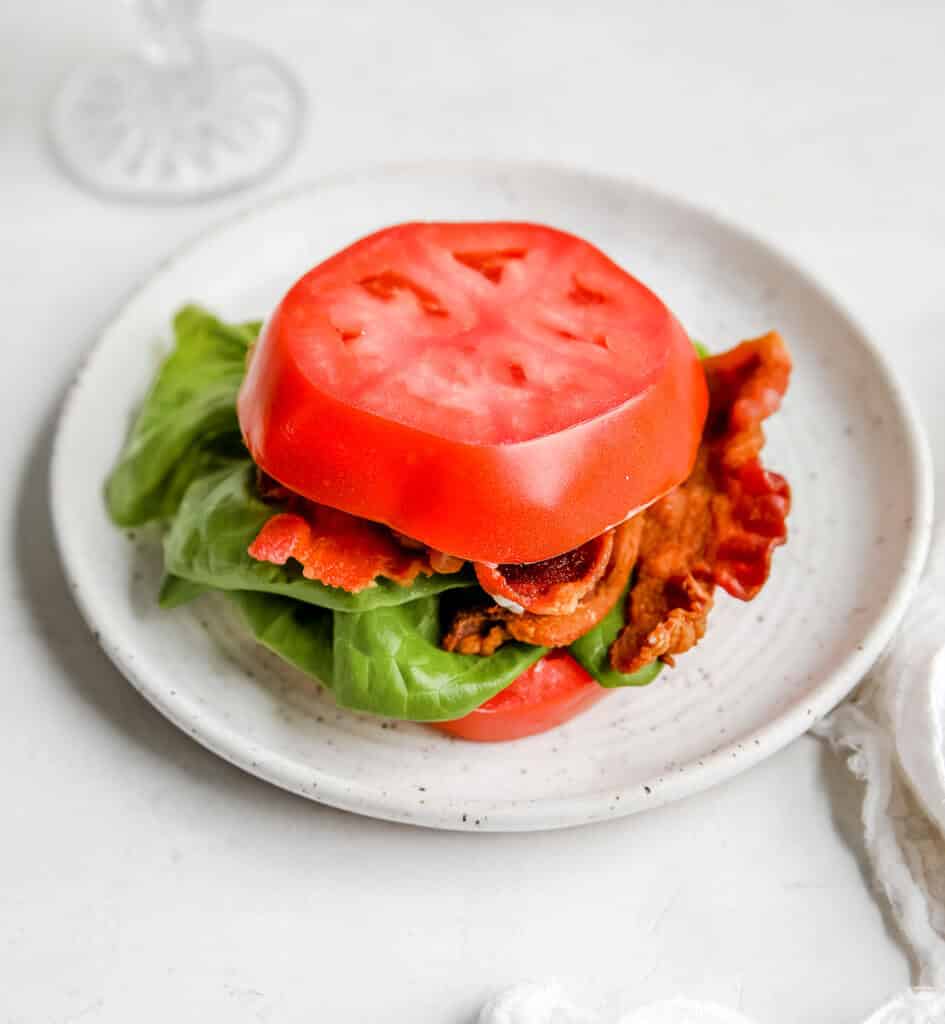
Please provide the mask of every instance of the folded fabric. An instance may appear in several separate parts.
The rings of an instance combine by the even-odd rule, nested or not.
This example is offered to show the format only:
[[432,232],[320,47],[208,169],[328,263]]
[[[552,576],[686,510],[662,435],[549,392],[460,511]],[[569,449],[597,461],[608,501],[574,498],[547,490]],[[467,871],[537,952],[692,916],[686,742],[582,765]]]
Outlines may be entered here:
[[[609,1020],[588,1010],[575,1006],[565,995],[560,985],[550,982],[518,985],[496,997],[484,1006],[478,1018],[478,1024],[611,1024]],[[764,1021],[753,1021],[740,1013],[713,1004],[678,998],[646,1005],[625,1014],[612,1024],[764,1024]],[[945,992],[929,990],[907,990],[870,1016],[863,1024],[941,1024],[945,1019]]]
[[835,749],[849,752],[848,765],[865,786],[862,814],[867,855],[879,888],[885,893],[903,938],[913,954],[917,968],[917,985],[945,989],[945,529],[938,529],[926,572],[893,642],[854,696],[814,728],[814,732],[828,740]]

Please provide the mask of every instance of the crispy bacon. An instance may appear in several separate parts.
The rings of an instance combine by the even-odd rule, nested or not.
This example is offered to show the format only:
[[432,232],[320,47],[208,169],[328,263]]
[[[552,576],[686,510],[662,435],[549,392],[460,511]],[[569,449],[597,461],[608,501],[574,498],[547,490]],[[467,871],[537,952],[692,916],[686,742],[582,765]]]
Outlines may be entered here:
[[497,605],[484,605],[462,609],[456,613],[447,631],[442,638],[441,645],[446,651],[461,654],[489,656],[512,638],[505,623],[511,613]]
[[269,475],[257,469],[256,492],[264,502],[285,506],[289,511],[275,514],[265,524],[247,551],[255,559],[283,565],[292,557],[302,565],[304,576],[355,593],[373,585],[378,577],[388,578],[403,585],[410,585],[419,574],[454,573],[462,568],[464,561],[437,551],[377,523],[308,501],[290,491]]
[[691,477],[646,511],[635,581],[628,598],[627,622],[611,649],[611,662],[618,671],[632,673],[659,657],[672,665],[672,656],[690,649],[704,634],[716,584],[743,601],[752,599],[768,577],[773,549],[786,540],[786,519],[790,506],[790,489],[783,478],[762,468],[758,456],[765,440],[761,422],[778,408],[788,383],[791,364],[787,350],[778,334],[769,334],[704,362],[710,393],[710,409],[702,444]]
[[465,562],[463,559],[444,553],[432,548],[425,548],[426,553],[429,564],[432,571],[438,574],[450,574],[458,572],[464,566]]
[[283,566],[291,558],[299,562],[305,577],[354,593],[374,585],[376,577],[385,577],[403,585],[411,584],[420,574],[430,575],[435,572],[456,572],[464,563],[432,551],[409,549],[400,544],[386,527],[326,506],[305,503],[303,515],[296,511],[277,514],[267,521],[248,550],[253,558]]
[[705,359],[703,363],[710,394],[710,406],[703,441],[725,441],[717,453],[727,468],[736,468],[758,456],[764,444],[764,435],[761,423],[778,409],[786,392],[792,367],[790,355],[778,332],[771,332],[756,339],[743,342],[731,350]]
[[753,459],[738,468],[728,471],[724,484],[724,494],[717,495],[713,502],[713,532],[708,554],[714,580],[734,597],[744,601],[750,600],[758,594],[769,575],[773,550],[787,540],[786,519],[790,509],[791,494],[789,484],[781,475],[764,469],[758,459]]
[[610,530],[578,548],[551,559],[523,565],[503,564],[494,567],[477,562],[475,566],[477,578],[484,591],[496,598],[503,598],[528,611],[544,615],[566,615],[575,611],[581,601],[599,582],[611,561],[614,541],[614,531]]
[[541,646],[556,647],[566,646],[593,628],[612,608],[625,588],[636,559],[643,527],[643,516],[638,516],[614,529],[611,555],[603,575],[589,593],[582,597],[573,611],[566,614],[515,613],[496,604],[463,610],[457,613],[442,641],[445,650],[468,654],[491,654],[503,643],[512,639]]
[[[698,580],[692,573],[668,579],[650,578],[635,586],[629,601],[628,623],[611,649],[611,661],[622,673],[636,672],[657,658],[670,665],[674,664],[673,655],[684,652],[696,644],[705,634],[708,615],[713,603],[713,584]],[[624,651],[633,651],[631,660],[624,660]]]

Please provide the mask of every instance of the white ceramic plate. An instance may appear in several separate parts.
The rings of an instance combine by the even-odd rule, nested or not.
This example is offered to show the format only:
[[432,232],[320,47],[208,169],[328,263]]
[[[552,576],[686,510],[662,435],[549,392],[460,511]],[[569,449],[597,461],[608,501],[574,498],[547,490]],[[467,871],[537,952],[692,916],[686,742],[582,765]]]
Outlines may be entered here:
[[[825,291],[773,249],[695,208],[632,183],[533,165],[467,163],[374,169],[326,180],[248,212],[197,240],[160,269],[117,315],[84,365],[62,413],[52,464],[53,512],[63,559],[80,606],[111,658],[147,699],[198,741],[246,770],[306,797],[365,814],[435,827],[507,830],[568,826],[640,810],[702,789],[743,770],[797,737],[848,693],[885,646],[916,581],[926,550],[931,515],[930,464],[914,415],[881,356]],[[248,640],[215,597],[169,614],[155,605],[160,565],[152,536],[128,537],[109,525],[100,489],[169,336],[169,317],[183,302],[196,300],[232,319],[263,316],[300,273],[352,240],[385,224],[414,219],[523,219],[547,222],[588,238],[664,296],[693,336],[721,349],[771,328],[780,329],[792,348],[796,368],[787,403],[770,424],[766,462],[789,477],[795,495],[788,545],[776,553],[771,581],[751,605],[720,597],[705,640],[649,688],[616,691],[584,716],[549,734],[509,744],[476,745],[448,739],[422,726],[391,723],[338,710],[319,689]]]

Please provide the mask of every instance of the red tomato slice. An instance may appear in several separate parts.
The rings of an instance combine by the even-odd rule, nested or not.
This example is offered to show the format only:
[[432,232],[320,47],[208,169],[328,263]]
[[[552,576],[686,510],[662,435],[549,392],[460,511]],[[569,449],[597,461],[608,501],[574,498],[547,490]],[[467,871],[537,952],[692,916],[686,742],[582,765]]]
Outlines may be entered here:
[[433,723],[434,727],[451,735],[468,740],[488,742],[511,740],[543,732],[563,723],[594,704],[609,691],[602,687],[564,650],[554,650],[543,657],[507,687],[480,707],[462,718],[452,721]]
[[256,463],[285,486],[317,502],[383,523],[436,549],[467,559],[495,564],[541,561],[578,547],[681,482],[691,470],[708,405],[704,375],[684,330],[656,296],[591,245],[566,233],[531,224],[430,224],[403,224],[364,238],[313,269],[291,288],[264,328],[238,399],[243,435]]

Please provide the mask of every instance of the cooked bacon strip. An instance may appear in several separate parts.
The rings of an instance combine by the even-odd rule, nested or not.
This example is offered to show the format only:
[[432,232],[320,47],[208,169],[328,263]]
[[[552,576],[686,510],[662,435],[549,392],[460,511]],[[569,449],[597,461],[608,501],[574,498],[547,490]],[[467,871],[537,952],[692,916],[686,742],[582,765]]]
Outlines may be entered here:
[[[659,659],[671,666],[675,664],[673,655],[681,653],[693,647],[705,634],[708,615],[713,603],[713,586],[690,574],[668,580],[652,579],[635,588],[630,603],[634,617],[621,633],[611,650],[611,661],[621,672],[632,673]],[[630,662],[619,661],[620,644],[631,645],[636,654]]]
[[401,546],[412,551],[425,551],[432,571],[439,574],[451,574],[460,570],[466,562],[462,559],[440,552],[391,528],[389,532]]
[[581,599],[574,611],[567,614],[551,615],[532,613],[517,614],[498,605],[493,605],[460,611],[454,618],[441,643],[446,650],[466,654],[491,654],[503,643],[512,639],[540,646],[555,647],[568,645],[594,627],[612,608],[625,588],[636,559],[643,528],[643,516],[639,515],[613,530],[612,553],[604,574],[592,590]]
[[326,506],[305,503],[304,515],[296,512],[278,513],[268,520],[248,550],[252,558],[284,566],[291,557],[301,563],[304,577],[354,593],[374,585],[376,577],[385,577],[403,585],[411,584],[420,574],[430,575],[435,572],[455,572],[463,565],[462,561],[424,550],[410,550],[398,543],[386,527]]
[[523,610],[545,615],[567,615],[575,611],[583,598],[593,590],[610,564],[614,541],[614,531],[610,530],[578,548],[553,558],[530,564],[501,564],[494,567],[479,563],[475,564],[477,579],[484,590],[491,596],[512,602]]
[[452,574],[457,572],[464,566],[465,562],[463,559],[438,551],[432,548],[425,548],[428,561],[431,569],[434,573],[441,574]]
[[412,583],[419,574],[453,574],[462,568],[464,561],[437,551],[379,524],[324,506],[310,502],[288,490],[275,479],[257,469],[256,490],[263,502],[285,505],[289,511],[276,514],[266,522],[247,552],[254,558],[283,566],[291,557],[302,564],[304,576],[354,593],[373,585],[377,577],[385,577],[406,586]]
[[673,655],[689,650],[704,634],[716,584],[743,601],[753,599],[768,577],[773,549],[786,541],[786,519],[790,506],[790,490],[784,478],[763,469],[757,456],[765,442],[761,422],[778,408],[788,382],[792,362],[780,336],[771,333],[704,362],[710,393],[710,409],[702,444],[691,477],[646,511],[635,582],[628,598],[627,622],[611,649],[611,663],[619,672],[632,673],[658,658],[672,665]]
[[611,648],[611,664],[620,672],[633,673],[658,658],[671,663],[672,655],[688,650],[704,635],[715,583],[704,574],[705,547],[711,530],[712,489],[705,476],[706,456],[702,448],[693,473],[685,483],[676,488],[644,513],[644,523],[635,580],[628,598],[626,625]]
[[736,598],[747,601],[755,597],[766,581],[770,571],[773,550],[787,540],[786,519],[790,509],[791,499],[790,486],[781,475],[764,469],[758,459],[753,459],[736,469],[728,471],[725,481],[725,491],[713,501],[713,532],[708,552],[714,581]]
[[790,355],[778,332],[771,332],[756,339],[743,342],[729,351],[708,357],[703,362],[710,394],[710,404],[703,442],[724,442],[716,452],[727,468],[737,468],[759,455],[764,443],[762,421],[777,411],[788,386],[792,365]]
[[512,638],[506,627],[506,619],[511,613],[497,605],[489,605],[463,609],[456,613],[448,630],[442,638],[441,645],[446,651],[461,654],[489,656]]

